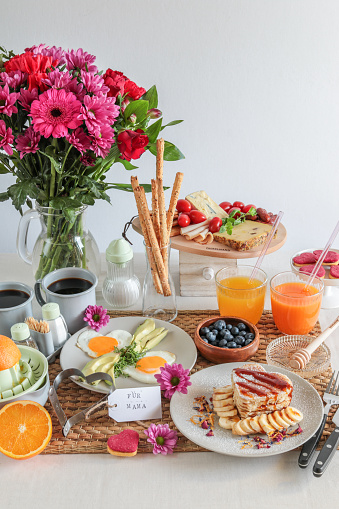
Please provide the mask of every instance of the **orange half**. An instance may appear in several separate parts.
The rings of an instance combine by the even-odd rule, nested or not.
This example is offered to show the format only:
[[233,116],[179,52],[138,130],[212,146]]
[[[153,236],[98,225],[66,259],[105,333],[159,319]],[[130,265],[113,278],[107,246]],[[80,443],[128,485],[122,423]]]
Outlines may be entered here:
[[20,400],[5,405],[0,411],[0,452],[12,458],[20,460],[30,458],[40,453],[45,449],[49,442],[52,434],[52,422],[50,416],[46,409],[36,402]]

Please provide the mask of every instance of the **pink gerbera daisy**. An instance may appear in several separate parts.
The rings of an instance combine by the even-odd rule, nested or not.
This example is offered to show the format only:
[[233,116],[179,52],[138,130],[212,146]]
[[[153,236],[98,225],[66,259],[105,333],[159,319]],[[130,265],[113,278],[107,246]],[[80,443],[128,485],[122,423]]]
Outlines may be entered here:
[[46,138],[52,136],[55,138],[65,137],[68,133],[68,129],[75,129],[82,123],[79,117],[81,106],[80,100],[79,102],[73,93],[68,93],[64,90],[50,89],[40,95],[38,100],[33,101],[30,114],[35,131],[39,132]]
[[0,87],[0,114],[4,114],[9,116],[10,117],[11,117],[13,113],[17,113],[18,111],[17,106],[16,108],[15,103],[18,97],[19,97],[19,93],[10,93],[8,84],[7,84],[3,87],[4,88]]
[[79,115],[79,119],[84,120],[88,129],[91,133],[100,132],[102,126],[106,124],[110,125],[114,123],[114,119],[119,115],[119,107],[115,103],[115,98],[102,96],[92,96],[86,95],[84,98],[84,104],[81,109],[81,114]]
[[18,136],[16,140],[16,147],[20,154],[20,159],[22,159],[26,154],[31,153],[36,153],[39,149],[38,144],[41,138],[40,134],[35,132],[32,126],[26,130],[24,134]]
[[33,88],[32,91],[21,89],[20,94],[18,101],[26,111],[30,111],[31,105],[34,100],[38,99],[38,88]]
[[16,71],[11,71],[8,73],[4,72],[0,74],[0,85],[6,85],[6,84],[10,87],[14,89],[18,88],[26,81],[28,76],[27,73],[25,73],[19,70],[14,70]]
[[175,364],[170,365],[166,363],[163,367],[160,367],[160,373],[155,375],[154,375],[158,383],[160,383],[160,388],[165,391],[164,396],[170,400],[175,392],[180,392],[187,395],[187,387],[191,385],[189,373],[189,369],[185,370],[181,364]]
[[98,332],[102,327],[108,324],[110,319],[107,313],[107,309],[104,309],[102,306],[90,305],[85,309],[84,321],[86,321],[91,328]]
[[168,424],[160,425],[151,424],[148,429],[144,431],[144,432],[148,438],[147,441],[153,444],[153,454],[159,454],[159,453],[163,455],[172,454],[177,442],[177,432],[169,428]]
[[10,128],[6,129],[6,125],[4,121],[0,119],[0,149],[2,149],[9,155],[13,155],[13,150],[11,146],[9,145],[13,144],[14,137],[12,134],[12,129]]
[[81,70],[81,76],[84,86],[86,89],[88,93],[94,93],[92,94],[96,95],[99,93],[106,94],[108,93],[110,89],[105,85],[103,77],[99,75],[92,73]]
[[98,71],[97,67],[93,64],[95,60],[95,56],[83,51],[80,47],[77,51],[73,50],[65,53],[66,65],[68,70],[72,70],[76,68],[90,72],[96,72]]
[[104,125],[100,127],[100,132],[96,131],[92,137],[92,143],[91,148],[95,154],[99,157],[105,158],[108,154],[111,147],[114,142],[114,132],[112,128],[108,125]]
[[84,131],[81,127],[79,127],[76,129],[70,134],[66,136],[67,141],[71,144],[82,154],[91,148],[91,140],[90,138]]

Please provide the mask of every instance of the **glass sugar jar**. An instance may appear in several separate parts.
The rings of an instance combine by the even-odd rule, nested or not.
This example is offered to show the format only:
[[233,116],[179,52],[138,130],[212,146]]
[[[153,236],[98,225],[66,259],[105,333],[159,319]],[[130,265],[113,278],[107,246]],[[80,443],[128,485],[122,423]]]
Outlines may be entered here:
[[112,241],[109,245],[106,251],[107,275],[104,281],[103,286],[102,293],[105,300],[110,307],[114,309],[123,309],[133,306],[138,300],[140,292],[140,283],[134,272],[133,250],[127,241],[121,238]]

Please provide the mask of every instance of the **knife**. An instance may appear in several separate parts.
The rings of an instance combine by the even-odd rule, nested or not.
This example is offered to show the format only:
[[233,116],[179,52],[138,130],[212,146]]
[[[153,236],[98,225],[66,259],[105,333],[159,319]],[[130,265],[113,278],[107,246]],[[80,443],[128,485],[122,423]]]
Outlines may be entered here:
[[319,454],[317,458],[313,467],[313,474],[317,477],[321,477],[324,472],[329,464],[336,451],[339,440],[339,408],[334,415],[332,421],[337,426],[326,441]]
[[300,468],[305,468],[308,466],[312,456],[321,438],[325,425],[327,418],[328,412],[331,406],[330,404],[325,407],[324,412],[323,418],[321,424],[316,432],[303,446],[298,459],[298,464]]

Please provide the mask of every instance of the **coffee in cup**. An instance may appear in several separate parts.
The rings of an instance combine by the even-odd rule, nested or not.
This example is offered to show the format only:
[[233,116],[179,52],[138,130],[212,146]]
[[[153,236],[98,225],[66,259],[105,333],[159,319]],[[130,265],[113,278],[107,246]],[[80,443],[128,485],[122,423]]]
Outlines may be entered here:
[[10,330],[12,325],[19,322],[24,322],[25,318],[32,316],[32,302],[34,295],[33,289],[27,285],[19,282],[0,282],[0,335],[10,336]]
[[[69,332],[73,334],[85,326],[84,317],[84,313],[88,305],[96,305],[95,291],[98,281],[96,275],[86,269],[71,267],[69,268],[59,269],[47,274],[42,280],[38,280],[35,285],[35,293],[38,303],[42,306],[48,302],[54,302],[59,304],[60,311],[66,322]],[[45,294],[46,301],[42,296],[41,289]]]

